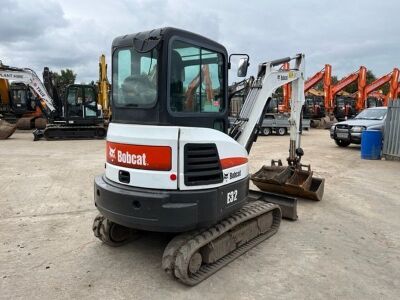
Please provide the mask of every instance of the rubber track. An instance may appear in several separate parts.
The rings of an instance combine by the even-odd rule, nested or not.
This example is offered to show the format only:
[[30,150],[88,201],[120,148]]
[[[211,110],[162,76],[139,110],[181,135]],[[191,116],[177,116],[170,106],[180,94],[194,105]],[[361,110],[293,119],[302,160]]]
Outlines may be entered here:
[[[176,258],[173,266],[175,277],[184,284],[192,286],[199,283],[213,274],[258,244],[275,234],[280,226],[281,216],[281,212],[278,205],[261,201],[255,201],[247,204],[241,209],[226,219],[214,226],[198,234],[187,241],[176,250]],[[238,225],[268,212],[273,212],[273,222],[270,230],[241,246],[212,264],[204,264],[196,274],[189,274],[188,269],[189,262],[192,255],[201,248],[226,232]]]
[[[48,140],[63,140],[86,139],[102,139],[106,137],[107,131],[104,127],[96,126],[66,126],[48,125],[44,130],[44,137]],[[79,135],[79,130],[84,130],[82,131],[89,130],[93,130],[93,134],[90,136],[85,136]],[[74,131],[78,134],[72,136],[64,135],[61,133],[66,132],[68,132],[69,130],[70,132]],[[96,132],[97,130],[104,131],[104,135],[97,135]],[[59,133],[61,134],[55,136],[50,135],[54,133]]]

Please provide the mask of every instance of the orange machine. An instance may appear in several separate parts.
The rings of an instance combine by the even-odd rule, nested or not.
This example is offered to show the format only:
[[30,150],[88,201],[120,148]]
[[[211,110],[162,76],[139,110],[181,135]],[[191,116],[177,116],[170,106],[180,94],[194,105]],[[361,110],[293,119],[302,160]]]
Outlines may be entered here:
[[329,101],[329,96],[331,93],[332,86],[331,81],[331,77],[332,69],[331,65],[327,64],[326,64],[324,68],[312,76],[312,77],[305,81],[304,92],[306,93],[317,84],[322,80],[323,80],[324,99],[324,105],[327,112],[331,112],[333,110],[333,106],[332,105]]
[[193,79],[189,84],[187,90],[185,94],[186,99],[185,102],[185,110],[188,111],[194,111],[195,109],[195,95],[196,91],[200,84],[202,78],[203,78],[205,86],[207,102],[208,104],[212,104],[214,103],[210,103],[214,100],[214,93],[212,87],[212,83],[209,70],[209,66],[210,65],[206,64],[202,66],[201,70],[197,76],[193,78]]
[[[280,105],[278,105],[278,111],[281,112],[288,112],[290,111],[290,107],[289,102],[290,104],[291,90],[291,84],[286,84],[282,87],[283,89],[283,103]],[[290,65],[289,62],[287,62],[282,65],[281,69],[285,70],[289,70],[290,69]]]
[[[332,68],[330,64],[326,64],[324,68],[312,76],[312,77],[305,81],[304,88],[304,92],[306,93],[322,80],[323,80],[324,93],[325,97],[323,98],[329,99],[325,96],[331,94],[331,76]],[[291,92],[291,87],[290,83],[283,86],[283,103],[279,109],[280,112],[286,112],[290,111],[289,103]],[[287,70],[290,68],[289,63],[284,63],[281,69]],[[327,103],[325,103],[325,106],[328,107]]]
[[[7,79],[0,79],[0,113],[2,113],[4,118],[14,123],[17,122],[17,127],[20,129],[30,129],[35,127],[35,120],[43,115],[40,109],[36,104],[33,97],[32,99],[29,87],[23,83],[14,81],[10,83]],[[42,122],[38,122],[39,126],[43,126]]]
[[368,96],[372,96],[371,93],[375,91],[390,81],[390,86],[389,93],[383,97],[383,106],[386,106],[388,101],[389,100],[397,98],[397,92],[399,88],[399,78],[400,72],[398,68],[394,68],[393,71],[377,79],[365,87],[364,91],[363,91],[358,99],[358,106],[361,110],[366,107],[366,101]]
[[4,106],[9,104],[9,84],[8,80],[4,79],[0,79],[0,106]]
[[[358,80],[358,89],[359,93],[361,93],[360,91],[364,90],[366,85],[366,75],[367,71],[366,67],[362,66],[361,66],[359,70],[341,79],[337,84],[332,87],[331,93],[328,94],[329,100],[331,104],[333,104],[333,100],[337,93],[341,91],[346,87],[357,80]],[[335,105],[331,105],[332,108]]]
[[360,66],[359,70],[343,78],[336,84],[332,87],[330,93],[326,93],[326,97],[325,102],[329,104],[327,109],[330,113],[333,111],[337,119],[345,119],[349,117],[358,111],[356,105],[355,100],[348,97],[345,99],[343,98],[335,100],[335,96],[346,87],[352,83],[358,80],[358,96],[365,89],[366,83],[366,78],[367,70],[365,66]]

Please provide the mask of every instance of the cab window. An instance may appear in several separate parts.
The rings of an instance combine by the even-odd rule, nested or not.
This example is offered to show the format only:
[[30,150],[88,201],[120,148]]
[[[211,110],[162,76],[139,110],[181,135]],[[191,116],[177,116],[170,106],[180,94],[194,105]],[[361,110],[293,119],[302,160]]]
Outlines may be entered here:
[[181,41],[177,40],[172,42],[171,52],[170,75],[170,95],[170,107],[173,112],[200,112],[204,113],[211,112],[220,112],[224,110],[223,95],[223,78],[224,74],[222,54]]
[[117,49],[113,55],[113,101],[117,106],[122,107],[152,108],[156,104],[157,98],[157,60],[158,54],[156,49],[143,53],[137,51],[133,49]]

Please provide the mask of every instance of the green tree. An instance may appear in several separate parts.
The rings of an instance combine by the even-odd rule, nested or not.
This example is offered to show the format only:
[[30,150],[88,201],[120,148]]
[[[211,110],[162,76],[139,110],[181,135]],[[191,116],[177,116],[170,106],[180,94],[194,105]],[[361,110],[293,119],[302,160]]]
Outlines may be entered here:
[[63,94],[67,86],[71,84],[74,84],[76,79],[77,74],[73,72],[73,70],[66,68],[68,69],[62,70],[59,72],[61,73],[53,72],[55,79],[55,83],[61,93],[62,94]]
[[[319,90],[321,90],[322,92],[323,88],[323,80],[319,81],[314,87],[314,89]],[[338,80],[337,76],[331,76],[331,80],[333,86],[334,85],[338,82]]]
[[[344,91],[349,93],[353,93],[357,92],[358,88],[358,83],[359,82],[355,81],[343,89]],[[376,76],[374,74],[371,70],[367,70],[366,77],[366,81],[367,85],[376,80]]]

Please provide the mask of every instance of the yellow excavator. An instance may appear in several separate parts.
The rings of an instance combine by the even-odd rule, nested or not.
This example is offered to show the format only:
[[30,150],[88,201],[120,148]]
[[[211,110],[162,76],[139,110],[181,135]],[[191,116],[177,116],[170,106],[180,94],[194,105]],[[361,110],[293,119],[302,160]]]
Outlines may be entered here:
[[105,125],[107,125],[111,119],[111,111],[109,97],[109,93],[111,89],[111,85],[109,82],[107,75],[107,68],[106,59],[104,54],[102,54],[99,59],[99,80],[97,81],[98,93],[98,103],[101,105],[103,114],[104,121]]

